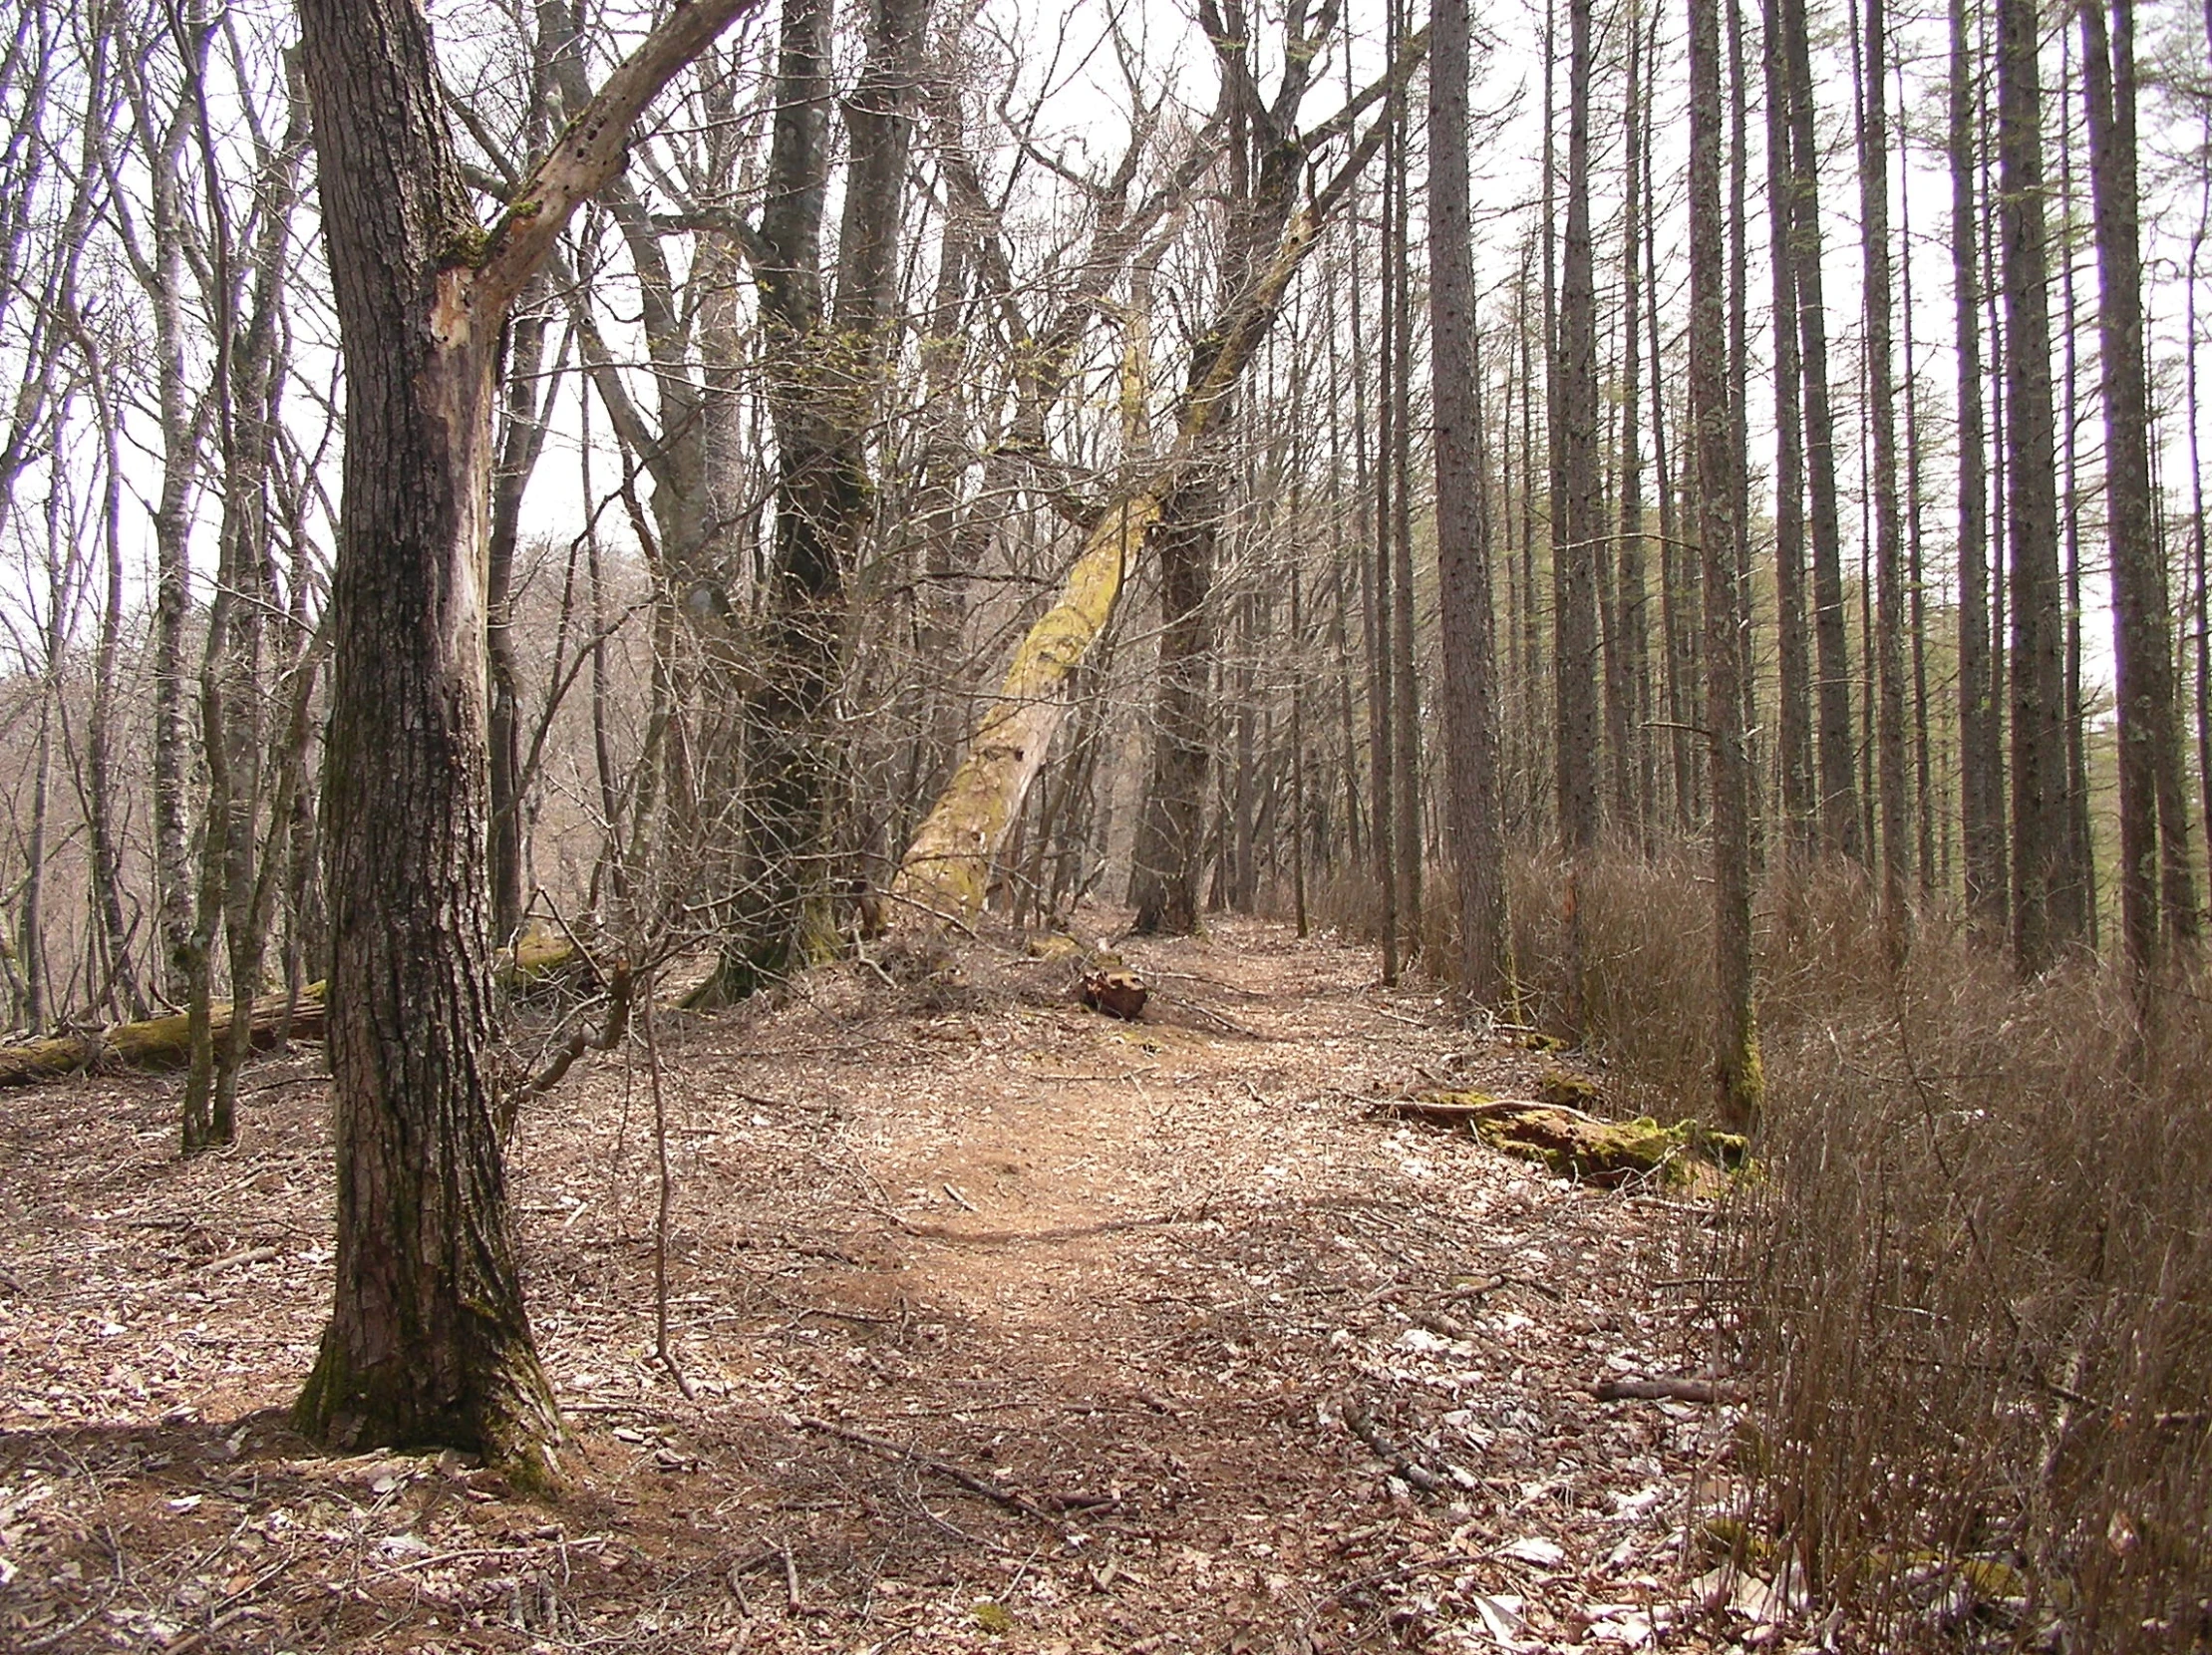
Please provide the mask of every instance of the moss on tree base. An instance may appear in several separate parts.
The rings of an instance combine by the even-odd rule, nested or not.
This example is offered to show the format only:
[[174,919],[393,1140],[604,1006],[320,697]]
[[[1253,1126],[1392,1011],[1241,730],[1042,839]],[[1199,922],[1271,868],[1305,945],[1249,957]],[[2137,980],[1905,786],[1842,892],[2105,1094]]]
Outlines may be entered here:
[[567,1484],[557,1453],[564,1433],[545,1378],[526,1342],[498,1353],[475,1353],[467,1389],[440,1404],[427,1397],[421,1363],[357,1366],[333,1332],[326,1332],[316,1363],[291,1413],[292,1427],[307,1439],[344,1454],[380,1447],[401,1450],[451,1449],[476,1456],[521,1494],[557,1496]]

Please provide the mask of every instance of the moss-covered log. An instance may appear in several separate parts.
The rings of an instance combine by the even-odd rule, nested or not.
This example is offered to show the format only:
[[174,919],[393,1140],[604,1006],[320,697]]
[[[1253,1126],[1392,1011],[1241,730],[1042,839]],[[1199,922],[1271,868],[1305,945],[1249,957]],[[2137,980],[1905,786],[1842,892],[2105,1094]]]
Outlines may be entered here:
[[[0,1088],[35,1085],[101,1066],[152,1071],[184,1068],[189,1060],[187,1014],[180,1011],[92,1031],[49,1037],[0,1046]],[[258,1051],[272,1050],[281,1039],[321,1042],[325,1025],[324,983],[309,984],[295,1005],[281,994],[256,1000],[251,1009],[251,1046]],[[521,991],[561,976],[584,962],[569,939],[534,932],[495,957],[495,973],[506,987]],[[220,1043],[230,1027],[231,1004],[219,1003],[211,1009],[211,1038]]]
[[1742,1136],[1709,1130],[1693,1119],[1666,1126],[1646,1117],[1624,1122],[1604,1121],[1563,1104],[1521,1099],[1499,1099],[1472,1092],[1428,1094],[1379,1105],[1379,1113],[1466,1130],[1500,1152],[1539,1162],[1554,1172],[1588,1182],[1610,1184],[1640,1176],[1678,1171],[1697,1183],[1697,1168],[1731,1170],[1742,1164],[1747,1146]]
[[[90,1032],[51,1037],[0,1047],[0,1087],[33,1085],[104,1065],[152,1071],[184,1067],[190,1057],[186,1013],[177,1012]],[[269,1050],[282,1038],[321,1041],[324,1027],[323,983],[311,985],[294,1006],[282,995],[257,1000],[250,1009],[251,1043],[255,1050]],[[211,1008],[212,1035],[219,1042],[229,1030],[233,1008],[226,1003]]]

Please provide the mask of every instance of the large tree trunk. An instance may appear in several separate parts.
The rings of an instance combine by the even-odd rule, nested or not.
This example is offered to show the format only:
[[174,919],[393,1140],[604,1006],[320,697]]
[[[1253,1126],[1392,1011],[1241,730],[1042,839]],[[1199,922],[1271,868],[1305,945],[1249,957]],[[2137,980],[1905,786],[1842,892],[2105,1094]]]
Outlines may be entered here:
[[1689,21],[1691,279],[1690,369],[1697,458],[1698,531],[1707,585],[1705,639],[1714,804],[1713,846],[1716,900],[1715,1083],[1719,1120],[1729,1130],[1744,1131],[1756,1121],[1762,1090],[1754,1017],[1750,874],[1750,778],[1742,720],[1743,618],[1735,561],[1734,428],[1726,380],[1726,306],[1720,174],[1721,123],[1719,22],[1715,0],[1691,0]]
[[444,121],[427,19],[408,0],[301,0],[305,68],[315,112],[324,220],[347,374],[347,439],[333,612],[335,659],[326,797],[333,940],[329,1027],[337,1148],[337,1259],[333,1315],[293,1418],[303,1433],[339,1446],[445,1444],[478,1452],[529,1483],[553,1480],[559,1425],[524,1315],[487,1067],[492,991],[486,858],[485,550],[495,341],[506,312],[578,202],[615,172],[635,113],[749,1],[711,0],[679,7],[579,117],[489,235],[474,220]]
[[1788,85],[1783,38],[1775,0],[1765,0],[1762,12],[1775,411],[1775,533],[1778,678],[1778,771],[1787,849],[1797,856],[1811,849],[1818,827],[1813,752],[1811,645],[1806,597],[1802,388],[1796,322],[1798,298],[1791,219]]
[[2012,612],[2014,956],[2022,975],[2039,974],[2076,934],[2067,919],[2079,907],[2065,888],[2067,839],[2062,626],[2042,150],[2038,12],[2032,0],[1999,0],[1999,199],[2005,308],[2007,464]]
[[1898,482],[1896,397],[1892,353],[1892,296],[1888,208],[1888,147],[1886,101],[1887,28],[1883,0],[1866,0],[1858,137],[1866,371],[1871,403],[1872,441],[1870,488],[1873,497],[1875,586],[1876,772],[1881,839],[1882,901],[1885,925],[1893,951],[1902,949],[1907,924],[1911,850],[1907,773],[1902,522]]
[[[1133,882],[1134,928],[1141,934],[1189,935],[1197,929],[1204,797],[1212,743],[1209,714],[1213,640],[1210,587],[1225,482],[1221,460],[1208,455],[1163,501],[1150,541],[1160,570],[1162,624],[1154,715],[1152,772],[1135,844]],[[1225,422],[1231,411],[1224,405],[1219,413]]]
[[797,968],[834,935],[828,907],[836,762],[831,723],[845,636],[845,581],[872,497],[865,445],[876,408],[912,120],[914,62],[929,0],[885,0],[872,12],[866,62],[846,115],[851,143],[833,316],[825,310],[819,245],[829,166],[827,120],[831,7],[827,0],[787,0],[779,63],[779,96],[757,267],[778,458],[776,520],[763,655],[746,708],[741,860],[730,936],[714,978],[694,997],[696,1004],[742,997]]
[[1438,576],[1448,808],[1446,842],[1457,889],[1460,988],[1475,1004],[1498,1005],[1511,995],[1511,971],[1496,757],[1494,640],[1486,537],[1483,533],[1477,351],[1468,182],[1469,0],[1432,0],[1428,134],[1430,162],[1428,207]]
[[1985,442],[1975,163],[1974,55],[1968,32],[1967,0],[1950,0],[1949,153],[1952,187],[1950,236],[1958,387],[1958,626],[1961,828],[1967,915],[1975,935],[1988,938],[2004,933],[2008,899],[2004,869],[2004,829],[1999,723],[1991,670],[1988,473]]
[[2120,889],[2124,946],[2139,992],[2146,992],[2161,951],[2161,906],[2169,930],[2193,936],[2195,924],[2164,562],[2154,512],[2141,291],[2131,0],[2113,0],[2109,33],[2101,0],[2085,0],[2080,8],[2099,281],[2099,346],[2106,431],[2107,537],[2111,555],[2119,746]]
[[1590,195],[1590,107],[1593,75],[1593,0],[1570,0],[1568,179],[1555,356],[1561,436],[1559,450],[1564,496],[1554,500],[1556,748],[1560,839],[1568,861],[1566,904],[1569,969],[1568,1023],[1578,1037],[1587,1032],[1583,905],[1577,888],[1598,839],[1601,743],[1598,696],[1597,541],[1606,531],[1601,505],[1595,288]]
[[1819,211],[1816,116],[1804,0],[1780,0],[1783,43],[1788,69],[1792,159],[1792,269],[1795,277],[1810,516],[1821,826],[1828,852],[1856,858],[1863,854],[1850,702],[1851,672],[1846,633],[1833,418],[1830,402]]

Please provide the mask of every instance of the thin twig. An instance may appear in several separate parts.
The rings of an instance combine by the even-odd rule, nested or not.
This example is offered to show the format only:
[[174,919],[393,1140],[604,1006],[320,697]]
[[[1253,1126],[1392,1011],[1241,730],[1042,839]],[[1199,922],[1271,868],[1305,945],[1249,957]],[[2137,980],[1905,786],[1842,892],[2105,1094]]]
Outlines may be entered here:
[[654,1281],[656,1336],[656,1355],[687,1400],[695,1400],[694,1392],[671,1351],[668,1337],[667,1240],[673,1193],[667,1151],[667,1128],[661,1065],[654,1025],[652,983],[649,976],[642,1020],[653,1114],[658,1186],[658,1202],[654,1238]]

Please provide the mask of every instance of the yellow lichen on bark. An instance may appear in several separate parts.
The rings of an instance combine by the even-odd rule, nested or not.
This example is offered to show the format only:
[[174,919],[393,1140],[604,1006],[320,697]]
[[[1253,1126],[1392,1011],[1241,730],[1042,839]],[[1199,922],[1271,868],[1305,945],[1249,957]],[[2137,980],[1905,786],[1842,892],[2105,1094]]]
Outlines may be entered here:
[[1066,580],[1060,601],[1033,625],[1018,649],[997,698],[983,717],[970,750],[911,842],[894,882],[893,895],[903,913],[966,921],[982,908],[991,864],[1068,709],[1065,684],[1109,617],[1119,589],[1160,506],[1158,486],[1110,509],[1094,528]]

